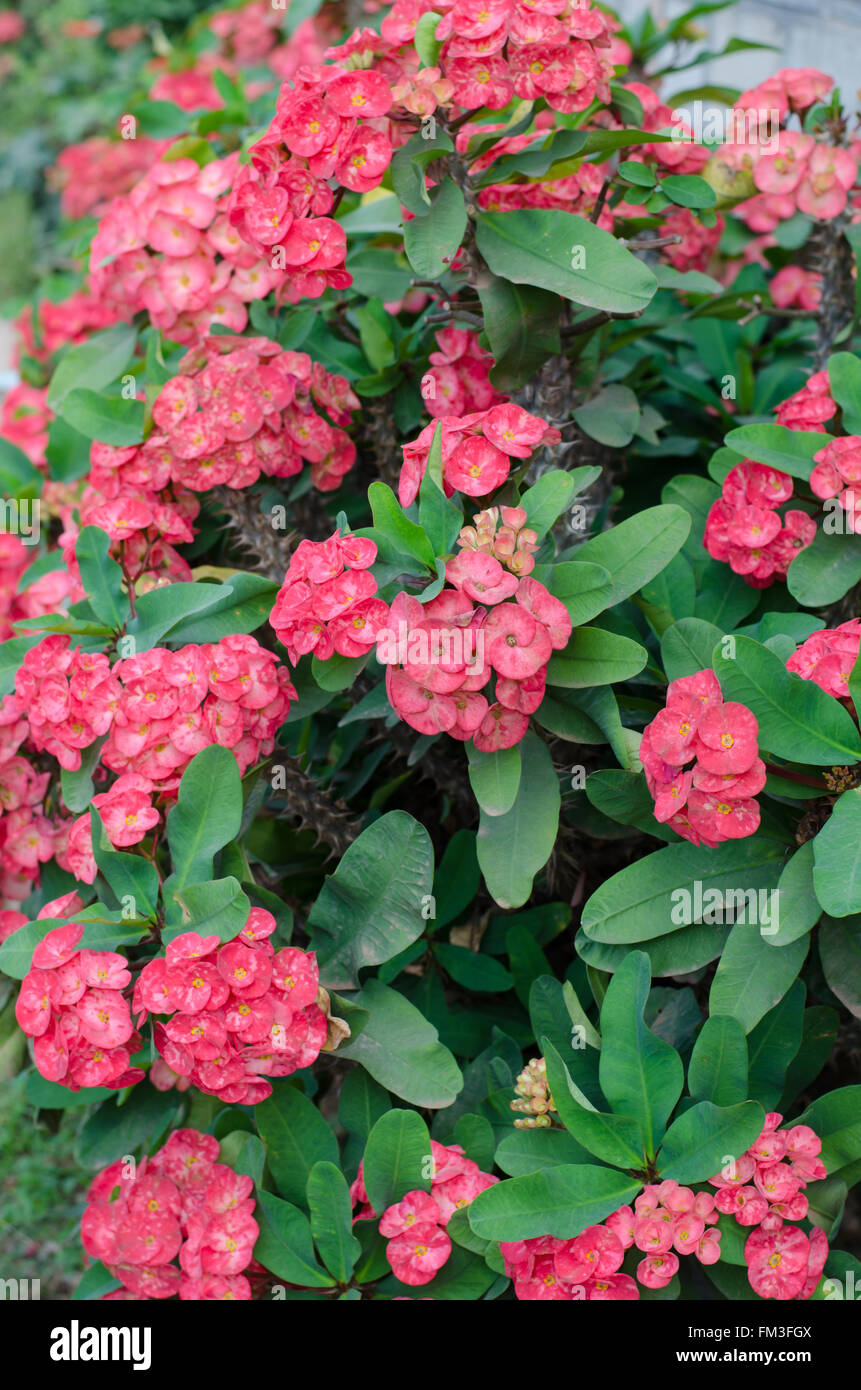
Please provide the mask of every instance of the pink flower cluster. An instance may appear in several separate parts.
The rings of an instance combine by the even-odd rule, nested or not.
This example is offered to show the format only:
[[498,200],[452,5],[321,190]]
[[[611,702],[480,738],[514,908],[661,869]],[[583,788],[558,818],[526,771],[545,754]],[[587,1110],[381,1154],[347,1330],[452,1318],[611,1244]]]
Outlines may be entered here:
[[275,735],[296,695],[287,670],[250,635],[228,635],[215,644],[187,645],[175,652],[160,647],[116,663],[112,674],[119,686],[109,735],[100,755],[102,763],[115,772],[139,774],[138,789],[173,796],[189,761],[204,748],[215,744],[231,749],[242,773],[273,750]]
[[222,944],[217,936],[202,937],[192,930],[174,938],[166,947],[166,957],[156,957],[143,968],[134,987],[133,1010],[139,1025],[151,1014],[172,1016],[164,1023],[156,1022],[155,1039],[159,1053],[171,1071],[227,1104],[254,1104],[266,1099],[273,1091],[265,1077],[283,1077],[312,1064],[327,1040],[327,1019],[317,1004],[319,977],[315,955],[290,946],[275,952],[268,938],[276,928],[275,918],[263,909],[252,908],[246,925],[235,939]]
[[[662,254],[673,267],[683,273],[691,270],[706,271],[718,247],[725,226],[723,217],[718,213],[713,227],[705,227],[688,208],[677,208],[664,216],[660,226],[660,236],[681,236],[681,242],[663,247]],[[656,146],[661,149],[670,147]]]
[[430,366],[421,381],[421,394],[429,414],[436,419],[463,415],[468,401],[476,410],[484,410],[503,401],[504,397],[495,391],[489,380],[489,372],[493,365],[493,357],[480,348],[477,333],[455,327],[439,329],[436,334],[438,349],[430,354]]
[[388,621],[388,606],[377,596],[377,583],[370,570],[376,558],[377,548],[373,540],[336,532],[324,542],[301,541],[291,557],[288,570],[270,615],[270,622],[278,638],[287,649],[291,662],[295,665],[301,656],[312,652],[323,661],[336,653],[346,657],[366,655],[376,640],[378,631]]
[[[472,498],[485,496],[500,487],[509,476],[512,458],[528,459],[537,447],[560,443],[560,432],[518,405],[506,402],[462,416],[446,416],[441,423],[442,474],[445,493],[450,496],[457,490]],[[424,428],[416,440],[403,446],[403,461],[399,484],[399,499],[405,508],[418,496],[437,426],[433,422]]]
[[744,1154],[708,1181],[718,1189],[714,1202],[719,1212],[733,1216],[741,1227],[756,1227],[744,1245],[750,1285],[760,1297],[782,1300],[810,1298],[819,1281],[828,1253],[828,1242],[823,1231],[814,1226],[809,1236],[797,1226],[785,1223],[803,1220],[808,1211],[808,1201],[803,1190],[808,1182],[824,1179],[828,1174],[820,1157],[822,1141],[809,1126],[801,1125],[781,1129],[782,1114],[772,1112],[766,1115],[762,1133]]
[[[92,796],[91,804],[97,808],[108,838],[115,848],[128,848],[141,842],[149,831],[159,823],[160,814],[152,805],[151,798],[153,789],[149,779],[137,773],[126,773],[117,778],[109,790]],[[92,835],[90,817],[87,810],[69,826],[66,845],[57,851],[58,862],[72,873],[79,882],[94,883],[97,873],[97,867],[92,848]]]
[[782,426],[807,432],[825,432],[825,423],[835,416],[838,408],[830,393],[830,384],[827,370],[822,370],[812,375],[801,389],[775,407],[776,423]]
[[656,91],[642,82],[632,81],[624,84],[625,89],[637,97],[642,104],[644,116],[641,128],[652,133],[673,133],[676,137],[671,141],[635,147],[625,157],[632,161],[653,164],[660,170],[677,174],[699,174],[710,156],[705,146],[695,142],[693,131],[685,122],[681,121],[675,109],[662,101]]
[[[451,86],[450,102],[464,109],[483,108],[500,111],[516,97],[533,101],[543,98],[552,109],[568,114],[583,110],[594,101],[610,101],[609,82],[615,74],[607,51],[610,47],[610,24],[600,11],[577,0],[564,0],[538,11],[534,6],[515,0],[438,0],[434,7],[443,17],[435,36],[444,43],[437,62]],[[395,46],[412,42],[419,18],[431,8],[431,0],[397,0],[380,26],[383,39]]]
[[[235,338],[223,335],[205,339],[181,361],[181,374],[164,385],[152,408],[156,433],[121,466],[124,475],[130,466],[139,474],[145,457],[151,461],[149,485],[165,485],[169,480],[199,492],[223,485],[237,489],[251,486],[262,474],[285,478],[297,475],[308,460],[314,485],[323,490],[335,489],[355,461],[356,448],[343,429],[360,403],[344,377],[330,375],[304,353],[282,350],[270,338]],[[336,425],[314,410],[314,402],[326,409]]]
[[741,94],[735,104],[739,109],[757,112],[758,127],[767,132],[773,127],[773,117],[782,122],[791,114],[802,114],[816,101],[831,91],[835,80],[816,68],[803,68],[782,68],[761,83]]
[[25,900],[38,882],[40,874],[39,865],[53,858],[64,841],[65,826],[46,814],[44,802],[51,781],[50,772],[39,773],[26,756],[19,756],[19,749],[27,738],[28,728],[23,702],[15,694],[4,696],[0,704],[0,872],[0,898],[15,902]]
[[[431,1140],[433,1167],[430,1193],[420,1189],[408,1192],[400,1201],[391,1205],[382,1213],[378,1232],[387,1239],[386,1256],[394,1274],[404,1285],[419,1286],[429,1283],[448,1260],[452,1247],[452,1242],[445,1229],[454,1213],[467,1207],[479,1193],[496,1184],[500,1179],[481,1170],[476,1162],[467,1158],[459,1145],[446,1146]],[[353,1204],[360,1203],[361,1207],[356,1219],[369,1219],[377,1215],[368,1204],[360,1163],[359,1173],[350,1193]]]
[[28,721],[30,738],[37,751],[45,751],[55,756],[63,768],[74,772],[81,767],[81,750],[87,748],[110,728],[116,703],[120,695],[120,685],[104,653],[85,653],[79,648],[70,649],[70,637],[52,633],[29,650],[15,675],[15,692]]
[[2,9],[0,13],[0,44],[7,44],[15,42],[25,33],[26,25],[24,18],[13,9]]
[[120,1090],[143,1079],[144,1071],[130,1066],[130,1058],[141,1048],[141,1035],[134,1030],[125,990],[131,979],[125,957],[116,952],[77,949],[84,931],[83,924],[69,923],[49,931],[35,948],[30,969],[22,983],[14,1011],[21,1030],[34,1040],[33,1055],[41,1076],[77,1091],[84,1087],[107,1087]]
[[861,532],[861,494],[856,492],[856,486],[861,480],[861,436],[849,435],[834,438],[814,455],[814,466],[810,475],[810,487],[814,495],[822,499],[838,498],[845,515],[844,524],[849,533]]
[[106,212],[112,200],[128,194],[135,184],[168,149],[172,141],[165,139],[154,139],[136,131],[136,139],[114,139],[98,136],[68,146],[60,152],[54,165],[46,171],[47,182],[52,189],[59,191],[63,215],[71,221],[90,216],[100,216]]
[[247,1276],[260,1270],[251,1257],[260,1230],[254,1216],[253,1180],[218,1161],[221,1146],[213,1136],[191,1129],[174,1130],[163,1147],[137,1165],[119,1159],[100,1172],[90,1186],[81,1225],[81,1241],[90,1258],[103,1261],[112,1276],[121,1282],[124,1291],[106,1295],[106,1299],[164,1299],[178,1296],[181,1301],[212,1301],[251,1300],[253,1290]]
[[[584,163],[575,172],[556,179],[539,179],[525,183],[502,183],[483,186],[479,192],[479,204],[483,210],[502,212],[530,208],[562,210],[592,221],[604,180],[612,172],[606,164]],[[489,166],[496,159],[534,142],[534,132],[524,137],[512,137],[499,141],[486,156],[482,155],[474,163],[473,168],[483,163],[486,157]],[[598,214],[596,225],[603,230],[612,231],[614,226],[614,211],[605,200]],[[479,127],[467,125],[458,134],[458,141],[466,131],[475,134]],[[540,115],[534,123],[541,130]],[[616,209],[617,216],[622,209]]]
[[54,415],[47,405],[47,388],[34,387],[24,381],[7,392],[0,408],[0,436],[18,447],[38,469],[47,469],[47,463],[45,451],[48,443],[48,430]]
[[[754,143],[748,147],[753,158],[752,179],[760,193],[768,195],[768,211],[782,221],[798,211],[820,220],[832,219],[844,211],[858,172],[858,156],[846,149],[817,142],[813,136],[796,131],[781,130],[777,138],[778,149],[774,154],[766,153],[764,146]],[[753,209],[743,203],[740,210],[749,214],[746,219],[753,230],[771,230],[757,224],[755,198]]]
[[705,525],[703,545],[712,558],[729,564],[734,573],[740,574],[753,588],[767,588],[778,578],[785,578],[790,565],[800,551],[810,545],[816,535],[816,524],[812,517],[800,509],[788,510],[782,520],[777,508],[793,496],[793,482],[790,476],[772,468],[746,460],[730,470],[723,482],[721,497],[712,504]]
[[787,265],[777,272],[771,280],[769,291],[773,304],[779,307],[797,307],[812,313],[816,310],[821,298],[821,275],[817,272],[795,265]]
[[89,283],[92,294],[126,320],[145,309],[152,324],[176,342],[191,345],[216,322],[241,333],[248,320],[247,302],[264,298],[283,281],[284,272],[244,243],[228,220],[226,200],[218,201],[235,183],[240,166],[238,153],[200,166],[188,156],[154,162],[128,195],[114,199],[102,217],[91,245]]
[[[515,745],[525,736],[530,718],[544,698],[547,664],[553,650],[563,650],[572,634],[572,621],[564,604],[532,577],[517,579],[491,554],[464,550],[446,564],[446,578],[451,586],[425,604],[403,592],[397,595],[391,607],[391,626],[378,646],[378,659],[387,664],[386,687],[390,703],[401,719],[422,734],[446,732],[461,742],[472,741],[479,751],[490,752]],[[491,704],[482,692],[495,675],[495,703]]]
[[26,305],[15,321],[14,326],[22,347],[28,356],[47,363],[55,352],[67,344],[78,345],[93,333],[104,329],[116,322],[117,316],[112,308],[93,298],[87,290],[79,290],[59,302],[40,298],[35,329],[32,306]]
[[524,577],[530,574],[535,565],[534,554],[538,544],[536,533],[525,525],[528,519],[526,510],[521,507],[492,507],[473,516],[473,524],[463,527],[457,539],[458,546],[464,550],[491,555],[518,577]]
[[855,617],[833,629],[822,629],[814,633],[800,645],[786,663],[786,669],[804,679],[814,681],[822,690],[838,699],[850,700],[849,679],[858,656],[861,643],[861,619]]
[[765,785],[766,771],[757,749],[758,723],[749,708],[737,702],[724,702],[718,679],[709,668],[669,683],[666,706],[644,730],[639,753],[650,793],[655,800],[654,816],[693,844],[713,847],[726,840],[746,837],[757,832],[760,816],[756,795]]
[[393,150],[385,118],[393,103],[389,83],[381,73],[368,68],[348,70],[324,64],[304,67],[295,74],[292,86],[282,86],[275,115],[265,135],[250,149],[251,163],[240,168],[227,203],[231,225],[258,256],[274,260],[289,273],[278,295],[294,303],[303,298],[317,298],[329,287],[342,289],[352,284],[352,277],[345,269],[346,235],[340,224],[326,215],[333,207],[333,193],[328,181],[333,178],[343,187],[362,194],[378,186],[389,165]]
[[[695,1255],[701,1264],[715,1264],[720,1256],[720,1232],[714,1228],[719,1216],[711,1193],[694,1191],[670,1179],[645,1187],[632,1207],[623,1205],[600,1224],[591,1225],[570,1241],[545,1235],[522,1241],[499,1243],[508,1275],[514,1279],[515,1296],[522,1301],[631,1301],[640,1299],[637,1283],[655,1291],[666,1287],[679,1270],[679,1255]],[[636,1279],[620,1270],[627,1250],[635,1246],[646,1257],[637,1264]]]

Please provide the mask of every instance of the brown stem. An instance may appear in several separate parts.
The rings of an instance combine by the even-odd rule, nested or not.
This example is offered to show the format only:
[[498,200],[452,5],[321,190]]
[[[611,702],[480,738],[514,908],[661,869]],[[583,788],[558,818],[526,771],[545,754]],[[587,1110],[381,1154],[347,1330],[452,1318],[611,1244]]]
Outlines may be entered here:
[[829,789],[824,780],[810,777],[806,775],[765,762],[766,771],[778,777],[827,792]]

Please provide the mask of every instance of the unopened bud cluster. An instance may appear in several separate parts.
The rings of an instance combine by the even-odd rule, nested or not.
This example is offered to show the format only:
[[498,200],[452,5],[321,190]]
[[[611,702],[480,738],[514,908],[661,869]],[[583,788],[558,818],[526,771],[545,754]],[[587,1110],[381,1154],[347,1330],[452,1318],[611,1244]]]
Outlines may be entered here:
[[551,1123],[551,1112],[556,1114],[556,1108],[549,1090],[547,1083],[545,1062],[543,1058],[533,1058],[518,1076],[515,1088],[517,1099],[510,1102],[511,1109],[520,1112],[523,1117],[514,1120],[515,1127],[525,1129],[550,1127]]
[[516,575],[528,575],[535,565],[533,555],[538,545],[538,539],[534,530],[526,528],[527,513],[523,507],[493,507],[482,511],[474,516],[472,525],[465,526],[460,533],[457,543],[459,547],[492,555]]

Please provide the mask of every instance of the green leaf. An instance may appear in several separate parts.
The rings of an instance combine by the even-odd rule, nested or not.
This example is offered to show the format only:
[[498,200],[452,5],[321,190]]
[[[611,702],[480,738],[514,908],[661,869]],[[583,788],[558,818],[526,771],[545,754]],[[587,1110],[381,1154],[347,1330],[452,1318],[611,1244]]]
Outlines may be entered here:
[[623,448],[630,442],[636,431],[640,416],[640,406],[634,393],[630,388],[620,384],[613,384],[606,387],[580,407],[573,411],[573,417],[586,435],[612,448]]
[[82,583],[93,611],[99,620],[115,630],[120,630],[128,613],[128,601],[123,591],[123,576],[121,567],[108,554],[110,542],[108,534],[96,526],[84,526],[75,540],[75,557],[79,566]]
[[242,794],[240,774],[235,757],[230,750],[213,744],[195,755],[183,774],[176,803],[167,816],[167,837],[173,864],[173,872],[163,886],[166,905],[172,903],[174,893],[212,877],[215,853],[239,835],[242,813]]
[[551,567],[547,586],[550,592],[564,604],[575,628],[579,628],[605,610],[610,605],[613,586],[611,577],[606,569],[596,564],[572,561],[555,564]]
[[[171,645],[200,644],[219,641],[222,637],[233,634],[248,634],[254,631],[269,617],[279,587],[271,580],[262,575],[242,572],[232,575],[220,585],[195,585],[196,588],[208,588],[214,590],[214,599],[173,621],[167,631]],[[152,593],[167,593],[170,589],[161,589]],[[138,638],[138,651],[142,647]],[[138,611],[142,600],[138,600]]]
[[223,586],[206,583],[180,582],[142,594],[136,601],[136,616],[127,624],[126,632],[135,638],[136,652],[141,653],[161,644],[170,633],[173,641],[173,630],[179,628],[184,619],[215,607],[223,601]]
[[861,912],[861,791],[851,787],[839,797],[834,805],[829,819],[813,840],[814,867],[812,876],[816,897],[824,910],[832,917],[844,917]]
[[289,1201],[305,1206],[308,1178],[315,1164],[320,1161],[338,1164],[338,1145],[334,1134],[320,1112],[301,1090],[285,1081],[275,1081],[272,1096],[254,1107],[254,1117],[258,1132],[266,1148],[267,1161],[278,1190]]
[[563,211],[527,210],[502,213],[480,213],[475,221],[477,247],[493,274],[514,283],[531,285],[560,295],[582,306],[623,314],[639,314],[651,302],[657,283],[651,270],[623,247],[615,237],[583,218]]
[[336,1164],[318,1160],[309,1173],[306,1191],[313,1241],[325,1266],[338,1282],[344,1284],[348,1282],[361,1252],[359,1241],[352,1234],[352,1205],[346,1180]]
[[338,1120],[343,1127],[360,1138],[365,1143],[377,1120],[390,1109],[390,1101],[387,1093],[362,1067],[358,1066],[349,1071],[341,1088],[338,1106]]
[[141,922],[124,921],[119,913],[113,912],[97,902],[64,919],[41,918],[22,925],[0,945],[0,972],[20,981],[29,971],[35,946],[52,930],[70,922],[81,922],[85,927],[78,949],[114,950],[137,943],[145,933],[145,927]]
[[731,1106],[747,1098],[748,1060],[747,1039],[739,1022],[733,1017],[713,1015],[706,1019],[694,1045],[688,1068],[688,1089],[694,1100],[709,1101],[718,1106]]
[[487,816],[493,817],[503,815],[513,808],[520,785],[522,766],[520,744],[486,754],[470,744],[467,749],[470,783],[478,805]]
[[84,389],[97,393],[112,383],[125,369],[133,358],[137,337],[137,329],[131,324],[119,323],[104,331],[89,336],[86,341],[65,351],[52,376],[47,399],[47,406],[56,413],[71,390]]
[[814,1101],[798,1118],[796,1123],[807,1125],[822,1139],[821,1159],[830,1177],[837,1177],[843,1169],[855,1168],[861,1161],[861,1085],[850,1085],[830,1092]]
[[339,1057],[360,1062],[377,1082],[409,1103],[430,1108],[441,1108],[452,1104],[462,1089],[463,1078],[452,1054],[439,1041],[438,1032],[413,1005],[397,992],[371,978],[351,1001],[369,1010],[370,1018],[362,1033],[339,1048]]
[[615,604],[635,593],[658,574],[681,548],[691,530],[691,519],[687,511],[676,505],[668,504],[647,509],[589,540],[577,550],[576,562],[588,561],[603,566],[610,574],[613,585],[611,603]]
[[380,372],[395,362],[397,354],[392,339],[370,306],[375,305],[383,314],[381,301],[372,299],[368,307],[360,307],[355,311],[356,321],[359,331],[362,348],[369,363],[376,372]]
[[613,1169],[591,1165],[569,1165],[565,1164],[501,1182],[479,1194],[468,1207],[470,1226],[476,1235],[492,1241],[518,1241],[546,1235],[569,1240],[630,1201],[642,1188],[641,1182]]
[[711,666],[714,648],[723,636],[722,631],[713,624],[694,617],[684,617],[675,622],[665,630],[661,638],[661,655],[665,673],[670,681],[696,673]]
[[805,959],[809,943],[805,936],[776,951],[770,947],[760,933],[760,928],[745,921],[737,921],[732,928],[711,986],[709,1001],[709,1012],[732,1016],[740,1023],[745,1033],[749,1033],[771,1008],[775,1006],[791,986]]
[[423,529],[405,515],[390,487],[379,481],[374,481],[368,489],[368,497],[372,510],[374,528],[389,540],[399,553],[413,557],[433,570],[435,558],[433,548]]
[[786,1083],[786,1072],[800,1050],[804,1025],[804,1008],[806,988],[801,980],[796,980],[779,1004],[767,1013],[751,1033],[748,1040],[749,1070],[748,1095],[762,1104],[766,1111],[773,1111],[777,1106]]
[[182,1101],[176,1091],[159,1092],[146,1080],[136,1084],[122,1105],[118,1105],[116,1096],[103,1103],[88,1116],[81,1131],[77,1148],[78,1161],[85,1167],[98,1168],[113,1162],[118,1154],[129,1154],[140,1147],[150,1145],[173,1122]]
[[433,12],[425,12],[418,21],[413,39],[413,44],[424,68],[436,66],[442,42],[435,39],[436,29],[440,21],[441,16]]
[[441,426],[437,424],[427,466],[421,481],[419,496],[419,522],[426,535],[435,556],[445,556],[451,553],[458,535],[464,523],[462,510],[454,500],[446,497],[441,486],[442,471],[441,466]]
[[426,828],[404,811],[393,811],[381,817],[361,833],[345,852],[333,874],[327,877],[308,917],[314,948],[318,953],[322,980],[327,988],[348,989],[356,988],[360,969],[389,961],[421,936],[427,920],[422,914],[423,902],[433,894],[433,849]]
[[861,1018],[861,915],[849,917],[844,916],[838,921],[828,917],[824,918],[818,934],[818,943],[823,972],[828,986],[854,1017]]
[[761,1105],[749,1100],[722,1109],[705,1099],[677,1118],[666,1132],[658,1160],[659,1173],[663,1180],[672,1179],[683,1185],[705,1181],[716,1174],[732,1159],[738,1159],[756,1139],[762,1129],[765,1115]]
[[843,430],[848,434],[861,434],[861,360],[852,353],[839,352],[831,355],[828,360],[827,367],[830,393],[841,409],[841,422]]
[[[535,483],[522,494],[519,505],[527,512],[527,527],[535,531],[538,541],[542,540],[557,520],[567,509],[573,497],[597,479],[601,471],[599,467],[584,468],[572,473],[552,469],[540,476]],[[578,489],[578,474],[583,477]]]
[[580,627],[575,630],[564,651],[553,655],[548,663],[547,683],[552,686],[577,689],[612,684],[624,681],[639,673],[647,665],[648,653],[644,647],[628,638],[599,628]]
[[145,403],[134,399],[107,397],[97,391],[80,388],[69,391],[64,397],[60,407],[61,415],[71,427],[86,438],[116,446],[125,446],[142,443],[145,418]]
[[11,693],[15,687],[15,676],[27,652],[41,641],[44,635],[41,631],[25,636],[9,638],[0,643],[0,696]]
[[703,177],[689,175],[669,175],[661,179],[659,186],[661,192],[677,205],[691,209],[700,209],[712,207],[716,204],[716,194]]
[[467,214],[463,195],[456,182],[446,179],[430,193],[430,209],[425,216],[416,216],[403,224],[404,247],[409,262],[418,276],[428,279],[436,279],[448,269],[462,242],[467,224]]
[[601,1088],[615,1114],[627,1116],[637,1121],[643,1132],[648,1156],[653,1157],[669,1117],[684,1087],[684,1069],[680,1056],[672,1046],[647,1028],[643,1016],[651,985],[648,956],[641,952],[631,952],[611,979],[601,1010],[601,1048],[599,1070]]
[[105,1293],[115,1291],[123,1287],[117,1280],[112,1277],[101,1261],[94,1261],[90,1265],[76,1286],[71,1298],[75,1301],[91,1301],[100,1300]]
[[477,843],[478,859],[489,893],[502,908],[522,907],[531,893],[534,876],[548,860],[556,839],[561,798],[559,783],[547,746],[530,729],[519,745],[521,756],[521,775],[516,797],[510,810],[500,815],[490,816],[482,810],[480,818]]
[[419,1190],[430,1192],[431,1180],[431,1145],[427,1126],[415,1110],[391,1109],[378,1119],[369,1136],[363,1160],[363,1179],[370,1204],[380,1216],[391,1205],[401,1201],[408,1192]]
[[513,986],[513,977],[497,959],[485,953],[472,951],[465,947],[443,943],[434,944],[433,952],[439,963],[455,981],[470,991],[490,993],[505,992]]
[[431,138],[425,138],[425,130],[418,131],[394,154],[390,166],[392,183],[400,203],[417,217],[426,217],[431,207],[430,193],[426,185],[426,169],[428,164],[453,151],[454,146],[450,136],[440,127]]
[[163,929],[162,940],[166,944],[186,932],[194,931],[203,936],[215,935],[223,942],[231,941],[240,933],[248,921],[251,904],[236,878],[229,877],[192,884],[176,890],[172,897],[182,911],[183,923]]
[[[742,894],[742,902],[746,892],[776,885],[785,848],[779,842],[754,837],[719,845],[716,849],[699,848],[675,843],[648,855],[618,872],[603,883],[584,905],[581,921],[585,934],[595,941],[627,946],[660,937],[705,918],[718,900],[709,897],[710,892]],[[719,921],[732,910],[728,901],[714,921]],[[757,929],[747,931],[761,940]],[[709,925],[706,929],[714,934],[716,926]]]
[[356,657],[344,657],[339,653],[335,653],[325,661],[312,655],[311,668],[314,679],[322,690],[336,692],[349,688],[370,660],[368,655]]
[[520,389],[547,359],[560,352],[560,302],[557,294],[531,286],[523,287],[484,272],[477,287],[481,303],[486,337],[494,363],[490,373],[491,382],[498,390],[509,393]]
[[772,947],[781,948],[809,932],[821,916],[821,907],[815,895],[813,877],[815,840],[806,842],[789,860],[782,871],[778,884],[778,930],[766,938]]
[[820,526],[810,545],[797,553],[789,568],[787,582],[788,591],[799,603],[816,608],[832,604],[844,596],[861,578],[861,542],[858,537],[826,533]]
[[261,1230],[254,1248],[254,1258],[278,1278],[303,1288],[332,1288],[337,1282],[322,1269],[315,1258],[309,1221],[302,1211],[290,1202],[284,1201],[267,1191],[257,1187],[256,1196],[255,1217]]
[[785,759],[827,766],[861,761],[861,737],[851,717],[843,706],[814,683],[788,672],[779,656],[751,638],[738,635],[735,640],[735,658],[727,659],[717,647],[712,658],[726,700],[740,702],[750,709],[758,721],[760,746]]
[[124,909],[130,903],[134,917],[154,918],[157,912],[159,883],[157,870],[154,864],[140,855],[116,850],[109,840],[97,809],[91,805],[89,810],[93,856],[99,870]]
[[814,456],[830,442],[831,436],[821,433],[799,431],[775,424],[755,424],[732,429],[726,434],[724,444],[738,455],[780,470],[804,481],[809,479]]
[[565,1130],[553,1128],[549,1129],[517,1130],[503,1138],[496,1149],[495,1160],[497,1166],[506,1174],[512,1177],[521,1177],[547,1168],[589,1162],[589,1153]]
[[548,1083],[560,1120],[579,1145],[603,1162],[624,1169],[641,1169],[645,1161],[645,1147],[642,1129],[636,1118],[618,1114],[600,1113],[586,1103],[586,1098],[573,1082],[565,1062],[548,1038],[543,1038],[540,1043],[544,1049]]
[[90,747],[81,751],[81,767],[75,771],[61,768],[61,791],[67,810],[77,815],[86,810],[90,804],[95,791],[92,774],[99,763],[100,754],[106,735],[94,741]]
[[7,498],[35,497],[40,493],[43,479],[42,475],[23,451],[6,438],[0,437],[0,489]]

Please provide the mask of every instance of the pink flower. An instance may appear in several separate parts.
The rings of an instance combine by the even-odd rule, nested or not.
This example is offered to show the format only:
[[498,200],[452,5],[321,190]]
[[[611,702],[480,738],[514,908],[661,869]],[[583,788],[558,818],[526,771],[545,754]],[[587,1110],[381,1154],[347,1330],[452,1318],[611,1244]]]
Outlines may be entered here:
[[436,1201],[426,1192],[418,1190],[406,1194],[401,1201],[388,1207],[381,1217],[379,1229],[381,1235],[390,1238],[409,1232],[414,1226],[440,1225],[440,1210]]
[[414,1286],[428,1283],[447,1260],[451,1250],[451,1242],[444,1229],[438,1226],[427,1222],[414,1225],[392,1239],[387,1246],[386,1254],[395,1276],[403,1283]]
[[857,160],[848,150],[817,143],[809,157],[805,176],[798,189],[796,196],[799,210],[819,219],[830,219],[842,212],[848,200],[848,191],[854,183],[857,175]]

